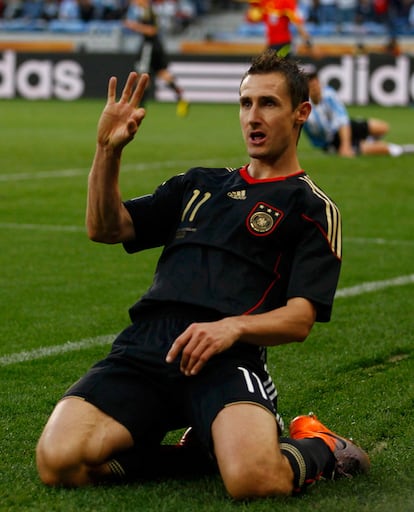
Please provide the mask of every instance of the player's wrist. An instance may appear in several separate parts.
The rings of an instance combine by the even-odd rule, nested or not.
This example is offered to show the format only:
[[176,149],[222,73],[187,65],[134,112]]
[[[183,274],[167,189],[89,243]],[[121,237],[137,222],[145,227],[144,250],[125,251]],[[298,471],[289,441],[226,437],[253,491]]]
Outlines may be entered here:
[[113,145],[110,141],[99,141],[98,139],[96,146],[96,153],[107,159],[119,159],[121,155],[122,151],[122,147]]

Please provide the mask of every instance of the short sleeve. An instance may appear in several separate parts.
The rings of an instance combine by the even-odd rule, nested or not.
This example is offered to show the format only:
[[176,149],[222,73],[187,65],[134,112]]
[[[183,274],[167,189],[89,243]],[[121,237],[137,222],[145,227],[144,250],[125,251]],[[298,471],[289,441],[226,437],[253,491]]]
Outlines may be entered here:
[[125,250],[129,253],[137,252],[146,249],[165,245],[170,239],[175,232],[180,216],[184,184],[184,175],[178,175],[171,178],[158,187],[153,194],[143,196],[125,201],[124,204],[130,215],[134,225],[136,235],[136,239],[123,243]]
[[326,322],[330,320],[333,302],[339,278],[341,265],[341,218],[339,210],[334,203],[321,193],[320,197],[312,203],[312,209],[302,214],[303,234],[295,252],[290,280],[287,294],[288,298],[299,297],[305,297],[314,303],[317,309],[317,321]]

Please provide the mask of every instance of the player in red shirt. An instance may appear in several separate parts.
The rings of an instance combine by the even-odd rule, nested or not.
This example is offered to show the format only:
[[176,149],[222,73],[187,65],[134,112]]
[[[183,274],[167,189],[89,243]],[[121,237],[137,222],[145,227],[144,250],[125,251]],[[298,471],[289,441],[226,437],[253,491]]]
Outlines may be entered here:
[[296,0],[262,0],[261,6],[263,11],[263,18],[266,28],[266,43],[267,47],[276,50],[280,56],[287,56],[291,54],[293,38],[292,35],[292,25],[294,26],[305,43],[307,47],[311,48],[312,45],[310,36],[305,28],[303,19],[298,10]]

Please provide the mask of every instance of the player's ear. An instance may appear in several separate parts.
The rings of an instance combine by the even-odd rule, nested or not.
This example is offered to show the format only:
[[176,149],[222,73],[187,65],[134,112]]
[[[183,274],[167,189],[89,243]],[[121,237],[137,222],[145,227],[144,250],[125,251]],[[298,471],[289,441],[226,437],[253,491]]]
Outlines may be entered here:
[[304,124],[309,116],[311,111],[311,106],[310,102],[306,101],[301,103],[300,103],[295,112],[296,120],[297,124]]

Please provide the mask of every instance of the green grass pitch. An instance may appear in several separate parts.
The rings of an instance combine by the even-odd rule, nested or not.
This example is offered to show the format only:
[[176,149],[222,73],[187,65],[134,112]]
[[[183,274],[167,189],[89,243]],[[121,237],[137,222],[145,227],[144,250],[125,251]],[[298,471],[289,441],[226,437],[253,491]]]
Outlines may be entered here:
[[[343,435],[351,436],[366,448],[372,460],[371,474],[349,480],[319,483],[302,498],[274,499],[236,504],[227,497],[219,478],[69,490],[45,488],[38,480],[34,460],[35,445],[45,421],[64,390],[108,350],[110,337],[128,324],[127,309],[150,284],[158,249],[129,257],[120,247],[95,244],[87,240],[84,228],[85,199],[87,176],[94,150],[96,124],[105,100],[73,102],[28,102],[18,100],[0,102],[0,195],[1,273],[0,316],[0,511],[201,512],[253,511],[405,512],[414,511],[414,355],[414,156],[341,159],[317,152],[303,138],[298,146],[302,167],[338,204],[343,214],[344,262],[332,322],[316,326],[306,343],[269,349],[269,366],[280,392],[280,410],[287,424],[296,415],[314,411],[322,421]],[[238,166],[247,161],[239,128],[237,105],[192,105],[188,119],[176,118],[174,105],[151,103],[139,134],[124,153],[121,182],[124,198],[150,192],[165,179],[196,164]],[[372,106],[351,110],[354,115],[383,117],[391,123],[390,142],[414,143],[413,109],[386,109]],[[176,441],[179,432],[170,434],[169,441]],[[377,283],[368,291],[364,283]]]

